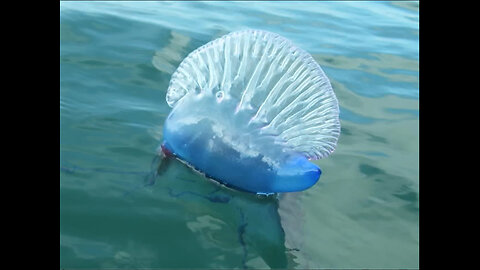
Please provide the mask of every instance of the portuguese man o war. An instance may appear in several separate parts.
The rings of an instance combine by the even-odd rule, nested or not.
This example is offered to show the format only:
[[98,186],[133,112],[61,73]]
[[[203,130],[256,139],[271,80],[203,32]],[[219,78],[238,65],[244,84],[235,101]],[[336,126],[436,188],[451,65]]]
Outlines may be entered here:
[[258,194],[269,194],[302,191],[314,185],[320,179],[321,169],[310,161],[326,157],[334,151],[340,134],[339,106],[329,80],[310,54],[292,44],[289,40],[276,34],[259,30],[245,30],[231,33],[208,43],[191,52],[172,75],[165,99],[172,109],[165,121],[160,155],[173,156],[208,177],[230,188]]

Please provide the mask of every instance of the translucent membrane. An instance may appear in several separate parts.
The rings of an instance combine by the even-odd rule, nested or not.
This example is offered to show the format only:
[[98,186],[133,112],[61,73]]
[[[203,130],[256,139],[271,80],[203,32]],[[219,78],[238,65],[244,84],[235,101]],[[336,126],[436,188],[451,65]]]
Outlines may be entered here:
[[[197,101],[189,101],[190,106],[205,106],[208,110],[192,110],[191,118],[205,116],[221,127],[216,129],[229,129],[238,134],[256,134],[249,139],[243,138],[236,139],[233,135],[225,139],[235,148],[244,151],[264,154],[264,159],[273,158],[268,156],[268,152],[274,154],[271,149],[262,149],[263,142],[268,138],[274,142],[272,147],[278,147],[278,152],[293,152],[300,153],[308,159],[318,159],[326,157],[334,151],[340,133],[339,112],[338,102],[328,79],[321,68],[308,53],[297,47],[288,40],[274,33],[256,30],[247,30],[232,33],[212,41],[190,53],[182,62],[172,76],[166,97],[167,103],[173,108],[182,99],[188,96]],[[188,112],[183,112],[184,116],[188,118]]]

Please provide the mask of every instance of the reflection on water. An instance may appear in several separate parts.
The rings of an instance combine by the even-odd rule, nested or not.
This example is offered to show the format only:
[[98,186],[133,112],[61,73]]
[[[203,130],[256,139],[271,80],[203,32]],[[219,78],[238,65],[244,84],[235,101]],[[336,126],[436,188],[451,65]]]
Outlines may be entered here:
[[[61,266],[67,268],[260,268],[278,267],[301,268],[418,268],[418,130],[419,116],[418,93],[418,2],[366,3],[344,2],[306,3],[285,3],[149,2],[136,3],[118,2],[91,3],[61,2],[60,53],[61,76],[60,112]],[[329,77],[340,104],[342,130],[336,151],[330,158],[314,161],[323,171],[321,180],[308,191],[264,198],[219,187],[174,160],[151,186],[143,186],[151,171],[151,162],[162,136],[162,124],[170,109],[164,99],[171,74],[185,56],[199,46],[226,33],[247,27],[263,29],[281,34],[311,53]]]

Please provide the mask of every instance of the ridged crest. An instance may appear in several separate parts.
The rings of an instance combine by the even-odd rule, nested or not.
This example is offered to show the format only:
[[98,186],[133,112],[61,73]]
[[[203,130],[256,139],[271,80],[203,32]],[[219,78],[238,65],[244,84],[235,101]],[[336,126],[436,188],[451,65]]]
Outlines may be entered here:
[[339,111],[338,102],[327,77],[311,55],[294,45],[288,40],[274,33],[256,30],[245,30],[232,33],[212,41],[190,53],[182,62],[172,76],[166,98],[168,105],[174,107],[177,101],[191,91],[201,92],[205,91],[222,94],[238,101],[236,108],[232,111],[232,116],[240,111],[252,113],[248,125],[262,126],[261,132],[281,139],[286,148],[302,153],[310,159],[319,159],[327,156],[334,151],[340,132]]

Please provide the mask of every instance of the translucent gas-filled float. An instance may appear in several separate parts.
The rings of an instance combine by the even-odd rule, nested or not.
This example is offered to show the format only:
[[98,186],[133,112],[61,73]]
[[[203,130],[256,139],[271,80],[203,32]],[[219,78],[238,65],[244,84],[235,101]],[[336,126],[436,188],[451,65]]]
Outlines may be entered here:
[[190,53],[181,63],[172,76],[166,97],[167,103],[172,109],[164,124],[161,155],[171,155],[208,177],[228,187],[244,191],[261,194],[302,191],[312,186],[320,179],[321,169],[310,161],[326,157],[334,151],[340,133],[339,110],[338,102],[328,78],[310,54],[297,47],[285,38],[270,32],[255,30],[246,30],[232,33],[212,41]]

